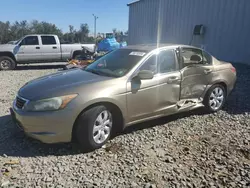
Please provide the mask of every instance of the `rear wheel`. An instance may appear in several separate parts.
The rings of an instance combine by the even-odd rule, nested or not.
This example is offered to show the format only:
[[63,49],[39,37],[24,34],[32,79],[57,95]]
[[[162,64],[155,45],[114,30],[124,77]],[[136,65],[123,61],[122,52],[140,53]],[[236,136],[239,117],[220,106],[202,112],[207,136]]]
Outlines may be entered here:
[[78,54],[74,56],[73,59],[79,59],[81,56],[81,54]]
[[226,92],[225,87],[219,84],[215,84],[217,85],[213,85],[208,91],[205,98],[204,103],[204,104],[206,108],[209,112],[216,112],[220,110],[223,106],[225,102],[226,98]]
[[82,149],[87,150],[92,150],[97,149],[103,146],[109,139],[111,135],[113,120],[112,114],[108,108],[102,105],[100,105],[92,108],[84,112],[78,119],[76,123],[75,135],[78,143],[79,143]]
[[82,55],[83,52],[81,51],[75,51],[73,55],[72,59],[79,59]]
[[16,62],[11,58],[7,56],[4,56],[0,57],[0,70],[14,70],[16,67]]

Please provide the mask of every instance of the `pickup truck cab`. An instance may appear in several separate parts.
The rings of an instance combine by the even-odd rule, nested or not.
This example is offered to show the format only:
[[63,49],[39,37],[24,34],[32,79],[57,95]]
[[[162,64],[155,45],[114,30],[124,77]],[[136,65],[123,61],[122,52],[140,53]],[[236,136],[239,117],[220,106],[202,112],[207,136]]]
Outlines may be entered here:
[[13,44],[8,44],[0,45],[0,70],[11,70],[15,69],[17,64],[39,63],[52,62],[62,62],[74,58],[80,54],[83,48],[89,51],[94,53],[95,49],[95,44],[82,44],[78,43],[74,44],[61,44],[61,43],[57,35],[40,34],[42,35],[29,35],[25,36],[18,40]]

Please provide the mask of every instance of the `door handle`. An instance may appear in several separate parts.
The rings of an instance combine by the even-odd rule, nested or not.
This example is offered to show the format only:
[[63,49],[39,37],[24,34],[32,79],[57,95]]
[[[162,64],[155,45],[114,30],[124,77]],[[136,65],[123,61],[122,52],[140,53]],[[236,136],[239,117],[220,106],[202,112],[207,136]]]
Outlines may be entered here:
[[212,70],[210,69],[205,69],[204,72],[206,74],[208,74],[212,72]]
[[180,81],[179,77],[170,77],[167,82],[168,83],[170,84],[177,81]]
[[56,49],[58,48],[54,46],[54,47],[51,48]]
[[40,47],[36,47],[36,49],[40,49]]

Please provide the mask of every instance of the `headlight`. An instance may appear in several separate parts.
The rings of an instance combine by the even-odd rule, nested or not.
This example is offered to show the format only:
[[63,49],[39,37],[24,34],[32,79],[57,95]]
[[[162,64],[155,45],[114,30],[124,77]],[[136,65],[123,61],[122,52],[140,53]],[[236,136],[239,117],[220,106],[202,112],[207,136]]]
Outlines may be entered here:
[[78,94],[72,94],[74,95],[69,95],[57,97],[45,99],[40,100],[36,101],[30,101],[24,106],[24,110],[29,111],[52,111],[61,109],[65,108],[70,101],[74,99],[77,95]]

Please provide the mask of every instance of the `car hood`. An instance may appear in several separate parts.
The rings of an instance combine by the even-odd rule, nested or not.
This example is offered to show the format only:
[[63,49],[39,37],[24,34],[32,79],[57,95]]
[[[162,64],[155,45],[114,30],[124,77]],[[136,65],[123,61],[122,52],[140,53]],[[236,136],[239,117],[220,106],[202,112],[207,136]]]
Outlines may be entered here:
[[113,79],[112,77],[106,77],[87,72],[81,69],[74,69],[72,70],[64,71],[48,75],[32,80],[28,82],[19,90],[18,95],[24,98],[31,100],[36,100],[49,97],[61,96],[63,95],[77,93],[79,90],[83,85],[92,83],[101,82],[106,80]]
[[10,44],[1,44],[0,47],[0,51],[13,51],[13,49],[15,46],[16,45]]

